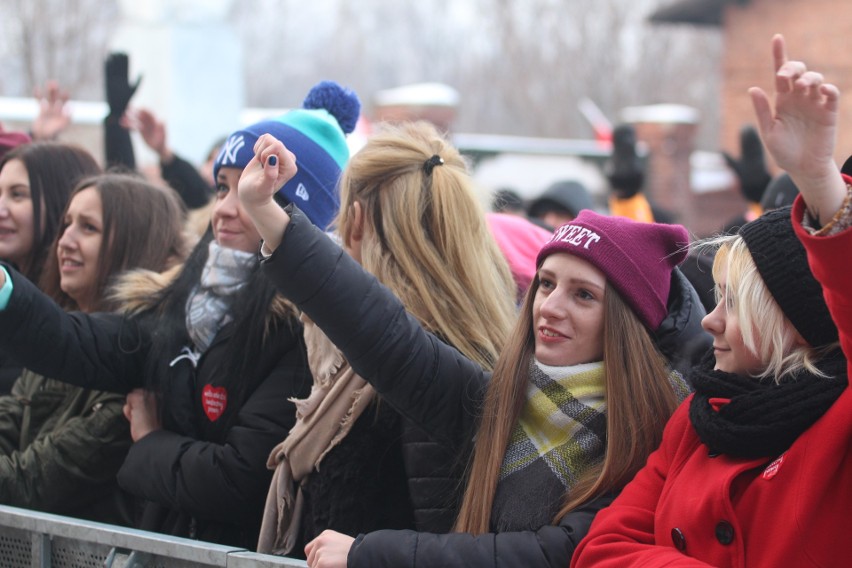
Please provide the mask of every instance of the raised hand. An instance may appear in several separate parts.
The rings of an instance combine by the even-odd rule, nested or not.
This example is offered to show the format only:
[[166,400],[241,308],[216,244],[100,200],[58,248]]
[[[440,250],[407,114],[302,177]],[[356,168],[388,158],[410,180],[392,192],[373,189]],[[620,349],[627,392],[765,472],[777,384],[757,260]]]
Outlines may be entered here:
[[51,80],[46,82],[44,90],[37,87],[34,92],[34,97],[39,105],[39,111],[32,125],[32,135],[35,140],[53,140],[70,125],[71,115],[67,105],[69,97],[68,92],[61,89],[58,82]]
[[749,90],[757,118],[761,136],[767,149],[781,168],[788,172],[800,190],[812,213],[817,215],[822,222],[826,222],[841,204],[845,191],[833,155],[835,147],[838,112],[839,91],[834,85],[826,83],[820,73],[809,71],[803,62],[788,60],[783,36],[777,35],[771,40],[775,72],[775,105],[761,88],[754,87]]
[[264,134],[256,142],[254,148],[255,156],[246,166],[241,175],[238,187],[239,198],[244,207],[248,210],[253,207],[263,206],[271,202],[274,194],[288,181],[294,177],[297,172],[296,159],[295,155],[286,148],[284,144],[269,134]]
[[824,174],[827,169],[837,170],[833,160],[833,153],[836,135],[838,100],[838,89],[833,85],[827,84],[820,73],[809,71],[802,61],[788,61],[783,36],[777,35],[771,40],[775,72],[775,98],[773,106],[768,95],[760,88],[754,87],[749,90],[764,143],[778,165],[792,175],[814,173]]
[[146,145],[158,155],[162,163],[169,163],[173,157],[172,153],[167,142],[167,131],[164,123],[159,120],[151,111],[143,108],[130,109],[121,120],[122,126],[137,130],[142,137]]
[[256,142],[254,148],[255,156],[244,168],[238,184],[238,194],[241,205],[254,223],[264,241],[266,250],[272,252],[280,242],[283,230],[289,222],[289,216],[274,202],[273,197],[276,192],[295,176],[298,170],[295,155],[286,148],[284,144],[269,134],[264,134]]
[[107,58],[105,64],[105,77],[106,97],[109,108],[109,119],[117,123],[125,113],[130,100],[138,88],[141,81],[141,76],[132,84],[129,79],[129,59],[126,53],[111,53]]

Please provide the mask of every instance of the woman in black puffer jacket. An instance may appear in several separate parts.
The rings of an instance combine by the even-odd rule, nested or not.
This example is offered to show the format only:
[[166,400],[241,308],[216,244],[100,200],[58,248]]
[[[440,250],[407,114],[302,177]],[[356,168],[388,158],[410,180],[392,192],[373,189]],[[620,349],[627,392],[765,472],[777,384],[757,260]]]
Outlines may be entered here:
[[[426,122],[383,128],[350,160],[341,180],[341,208],[337,224],[345,248],[363,267],[388,287],[420,324],[484,368],[491,370],[514,319],[514,285],[508,267],[490,234],[460,154]],[[364,377],[357,376],[341,353],[313,323],[307,321],[305,335],[315,384],[311,396],[298,402],[298,424],[273,453],[269,463],[276,466],[258,551],[300,555],[305,545],[327,529],[352,535],[383,529],[412,529],[431,532],[449,532],[457,514],[466,457],[436,441],[379,396]],[[434,155],[443,161],[424,169],[424,164]]]
[[[451,535],[407,531],[379,531],[354,538],[328,530],[306,546],[309,566],[565,566],[596,512],[632,477],[659,442],[664,424],[687,390],[680,374],[670,369],[654,340],[669,312],[674,268],[683,258],[688,235],[683,227],[635,222],[585,211],[576,220],[558,229],[538,255],[538,272],[527,295],[516,325],[491,374],[423,328],[391,293],[324,236],[313,230],[294,206],[282,211],[270,202],[274,188],[290,179],[297,169],[294,155],[272,137],[263,137],[256,146],[255,167],[246,168],[239,185],[241,201],[264,238],[265,272],[339,347],[356,372],[367,378],[386,402],[427,431],[432,438],[462,455],[473,446],[463,501]],[[432,156],[423,162],[424,174],[440,176],[441,156]]]
[[[272,132],[302,150],[301,174],[281,189],[279,199],[302,202],[313,223],[326,227],[338,209],[337,182],[348,153],[344,132],[353,130],[360,106],[353,94],[334,84],[320,84],[310,92],[303,107],[278,118],[252,125],[231,135],[216,161],[217,194],[209,230],[174,279],[141,299],[130,315],[66,313],[10,268],[2,278],[9,300],[0,314],[0,346],[12,350],[31,370],[82,386],[128,394],[125,409],[134,442],[118,475],[120,486],[144,502],[138,528],[252,549],[256,545],[266,492],[272,475],[265,462],[273,446],[283,438],[295,422],[295,410],[289,398],[306,396],[311,384],[301,326],[294,306],[279,296],[260,270],[256,252],[260,237],[237,200],[237,180],[253,155],[252,146],[260,135]],[[44,344],[51,345],[51,357],[44,357]]]

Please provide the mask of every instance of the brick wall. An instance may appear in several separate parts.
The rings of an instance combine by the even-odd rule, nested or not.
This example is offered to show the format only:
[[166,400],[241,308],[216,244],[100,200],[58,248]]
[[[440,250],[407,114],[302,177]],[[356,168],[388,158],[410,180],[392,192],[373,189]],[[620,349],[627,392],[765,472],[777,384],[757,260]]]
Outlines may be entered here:
[[747,88],[758,85],[772,95],[773,91],[770,39],[775,32],[785,35],[789,56],[793,59],[802,60],[811,68],[822,72],[828,81],[837,85],[842,92],[837,153],[835,157],[840,165],[852,152],[852,4],[847,0],[750,0],[745,4],[732,3],[725,8],[723,23],[725,54],[723,61],[722,113],[723,119],[721,144],[725,149],[736,154],[739,150],[738,134],[742,123],[756,124]]
[[695,138],[698,126],[692,123],[636,122],[635,126],[638,139],[645,143],[649,152],[644,190],[655,205],[673,215],[676,222],[684,224],[694,236],[704,237],[716,234],[732,219],[745,211],[747,205],[737,187],[701,194],[693,191],[690,184],[690,156],[695,148]]

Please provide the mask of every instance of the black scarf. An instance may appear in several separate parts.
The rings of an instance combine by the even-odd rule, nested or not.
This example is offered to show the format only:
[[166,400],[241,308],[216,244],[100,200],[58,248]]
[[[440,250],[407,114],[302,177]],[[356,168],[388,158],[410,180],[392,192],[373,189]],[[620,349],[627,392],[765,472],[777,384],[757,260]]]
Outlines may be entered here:
[[[691,373],[691,381],[696,391],[689,410],[690,420],[700,439],[712,452],[743,458],[776,457],[788,449],[799,436],[825,413],[847,386],[846,360],[839,349],[821,359],[817,366],[828,378],[819,377],[805,371],[786,377],[778,385],[770,379],[760,379],[713,370],[714,359],[711,351]],[[716,412],[710,404],[710,398],[731,399],[729,403]]]

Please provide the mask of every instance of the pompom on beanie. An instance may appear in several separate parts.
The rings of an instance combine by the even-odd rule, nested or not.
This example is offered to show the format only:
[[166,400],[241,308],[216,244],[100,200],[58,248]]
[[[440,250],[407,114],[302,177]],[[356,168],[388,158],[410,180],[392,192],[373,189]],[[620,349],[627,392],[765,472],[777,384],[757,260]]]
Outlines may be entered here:
[[244,169],[254,156],[253,148],[258,138],[264,134],[270,134],[282,142],[296,157],[298,173],[279,190],[278,196],[288,203],[295,203],[313,223],[322,229],[327,229],[337,213],[339,206],[338,180],[349,158],[349,151],[345,136],[354,130],[360,111],[360,102],[355,93],[331,81],[323,81],[312,88],[305,99],[301,109],[292,110],[277,118],[259,122],[231,134],[226,140],[215,161],[213,175],[215,180],[221,167]]
[[601,215],[590,210],[583,210],[574,220],[558,228],[538,254],[536,265],[540,267],[546,257],[557,252],[569,253],[586,260],[604,273],[609,284],[613,286],[649,330],[656,331],[667,314],[667,305],[673,269],[685,259],[689,240],[688,233],[682,225],[637,222],[627,218]]

